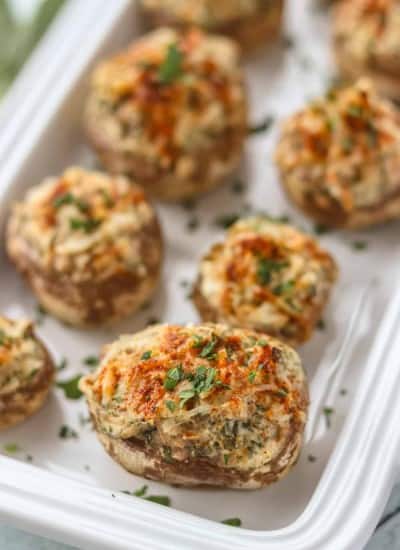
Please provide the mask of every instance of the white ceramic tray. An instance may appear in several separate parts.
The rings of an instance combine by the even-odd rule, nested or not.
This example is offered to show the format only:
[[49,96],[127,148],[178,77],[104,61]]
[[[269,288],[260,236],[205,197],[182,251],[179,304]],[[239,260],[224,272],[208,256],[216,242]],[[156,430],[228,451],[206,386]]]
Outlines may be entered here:
[[[311,382],[311,399],[328,383],[327,406],[333,408],[330,428],[322,418],[315,440],[305,447],[301,460],[285,480],[263,491],[184,490],[149,482],[149,494],[171,496],[171,509],[121,492],[138,490],[144,480],[127,474],[106,455],[85,420],[87,414],[83,400],[71,401],[57,388],[46,406],[35,418],[0,436],[0,517],[12,524],[86,549],[176,549],[355,550],[363,547],[379,518],[394,479],[400,440],[398,421],[400,414],[399,328],[400,294],[395,290],[398,278],[398,223],[361,234],[327,234],[320,239],[337,256],[342,277],[326,315],[326,328],[300,351]],[[71,163],[95,164],[83,139],[81,116],[89,69],[98,58],[126,44],[139,33],[132,0],[70,0],[7,98],[0,115],[0,224],[2,232],[10,203],[46,175],[57,173]],[[38,330],[58,360],[68,358],[68,366],[57,374],[60,381],[87,371],[83,358],[98,353],[99,347],[123,332],[141,330],[151,318],[172,322],[196,321],[196,313],[186,296],[200,256],[223,232],[214,225],[217,216],[263,209],[273,215],[288,214],[295,224],[313,230],[310,224],[287,203],[278,185],[272,155],[279,125],[275,123],[269,131],[249,138],[240,180],[246,184],[241,194],[231,185],[200,200],[191,212],[180,206],[158,206],[168,245],[162,288],[149,309],[112,330],[93,332],[75,331],[46,316]],[[287,32],[295,42],[260,54],[246,63],[254,123],[270,115],[277,121],[326,88],[330,75],[328,15],[312,8],[312,0],[288,0]],[[320,374],[329,367],[322,357],[338,350],[360,287],[374,277],[379,281],[368,301],[346,357],[345,368],[334,384]],[[37,316],[35,301],[0,252],[0,311],[11,316]],[[60,426],[68,425],[78,433],[79,438],[60,439]],[[229,517],[241,517],[243,528],[232,528],[218,522]],[[360,240],[368,244],[364,250],[355,250],[354,243]],[[11,458],[4,450],[17,445]],[[187,230],[198,222],[194,231]]]

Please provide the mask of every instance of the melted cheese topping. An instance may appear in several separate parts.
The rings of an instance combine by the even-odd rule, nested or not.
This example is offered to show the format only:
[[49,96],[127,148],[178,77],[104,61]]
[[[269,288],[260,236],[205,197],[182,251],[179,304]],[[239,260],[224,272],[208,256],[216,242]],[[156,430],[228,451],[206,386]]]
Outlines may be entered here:
[[143,7],[148,10],[156,12],[162,12],[171,18],[187,24],[199,25],[211,29],[222,24],[245,17],[250,17],[256,15],[260,12],[270,8],[272,4],[271,0],[165,0],[141,0]]
[[26,256],[36,265],[50,273],[61,275],[66,274],[75,282],[91,280],[103,280],[127,270],[142,277],[146,276],[146,267],[142,262],[139,236],[141,231],[154,221],[154,212],[139,187],[122,177],[111,177],[100,173],[88,172],[78,168],[73,168],[66,171],[61,177],[50,179],[28,192],[24,201],[15,205],[11,221],[11,236],[20,242]]
[[264,218],[250,218],[238,222],[231,227],[224,243],[214,246],[210,253],[202,260],[200,268],[200,291],[210,306],[218,312],[220,319],[235,326],[241,326],[290,336],[296,334],[298,326],[304,327],[307,333],[317,319],[313,319],[315,309],[325,299],[326,291],[336,278],[336,267],[330,255],[319,247],[314,239],[288,225],[274,222]]
[[181,326],[155,326],[133,336],[125,336],[106,348],[98,370],[81,380],[81,389],[86,395],[98,428],[113,437],[127,439],[134,437],[154,444],[167,446],[172,457],[178,459],[196,456],[214,457],[224,466],[224,451],[230,454],[229,465],[240,463],[255,464],[271,459],[282,445],[294,422],[304,425],[307,400],[304,375],[299,358],[292,349],[271,338],[265,338],[254,332],[228,328],[222,325]]
[[282,137],[276,153],[277,163],[285,175],[298,170],[303,183],[308,179],[318,179],[325,192],[339,202],[345,210],[350,211],[354,208],[373,205],[394,190],[398,189],[398,167],[400,156],[400,117],[392,104],[380,98],[367,80],[361,80],[353,86],[329,92],[327,97],[316,101],[289,119],[283,127]]
[[191,173],[191,158],[201,151],[212,151],[215,146],[224,147],[223,139],[227,132],[245,131],[245,96],[242,71],[239,66],[238,51],[234,43],[226,38],[206,36],[196,30],[183,34],[167,29],[162,29],[146,36],[126,51],[102,63],[95,72],[92,81],[92,95],[88,105],[88,117],[92,108],[94,120],[102,118],[103,130],[113,142],[113,147],[121,153],[141,157],[161,170],[175,170],[181,176]]
[[35,339],[32,328],[32,324],[28,321],[12,321],[0,316],[0,398],[5,397],[32,385],[40,378],[41,372],[45,366],[47,359],[46,354],[41,344]]
[[344,54],[350,57],[355,63],[390,73],[397,77],[399,76],[400,66],[400,3],[396,0],[345,0],[340,3],[337,9],[334,34],[335,38],[344,49]]

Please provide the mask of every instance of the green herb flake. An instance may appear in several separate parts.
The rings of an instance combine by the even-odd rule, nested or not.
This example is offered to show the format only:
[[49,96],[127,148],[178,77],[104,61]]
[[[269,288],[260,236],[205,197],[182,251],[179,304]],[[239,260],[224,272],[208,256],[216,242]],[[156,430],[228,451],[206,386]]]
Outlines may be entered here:
[[241,519],[239,518],[227,518],[229,519],[222,520],[221,523],[227,525],[234,527],[241,527],[242,523]]
[[189,400],[191,400],[196,394],[196,392],[194,388],[186,390],[180,392],[179,396],[180,400],[180,407],[183,408]]
[[257,340],[256,345],[263,347],[269,346],[268,345],[268,341],[266,339],[262,338],[262,339]]
[[323,224],[318,223],[320,224],[315,224],[314,229],[315,234],[319,235],[323,235],[329,233],[330,229],[326,226]]
[[255,371],[251,371],[248,375],[248,379],[250,383],[254,383],[257,375],[257,372]]
[[10,444],[5,444],[3,447],[4,452],[10,455],[16,454],[22,451],[19,445],[15,443],[8,443]]
[[83,395],[78,386],[80,380],[83,375],[78,375],[68,380],[55,383],[58,387],[64,391],[65,396],[69,399],[77,400],[81,398]]
[[174,412],[176,408],[176,405],[174,401],[168,400],[165,403],[167,408],[168,408],[170,412]]
[[367,249],[368,247],[368,243],[365,241],[354,241],[352,244],[352,248],[357,251],[363,251]]
[[152,356],[152,350],[147,350],[149,351],[144,352],[141,357],[141,360],[146,361],[144,360],[149,360]]
[[293,280],[289,280],[278,285],[273,289],[273,293],[276,295],[281,296],[289,294],[292,292],[295,286],[295,281]]
[[70,226],[71,230],[81,230],[85,232],[86,233],[90,233],[97,229],[98,227],[101,223],[101,221],[96,219],[87,219],[71,218],[70,221]]
[[233,225],[240,219],[240,215],[236,213],[232,213],[230,214],[226,214],[218,216],[215,220],[215,226],[216,226],[223,229],[227,229],[231,227]]
[[257,268],[257,278],[259,282],[262,286],[268,285],[271,281],[273,273],[279,272],[285,268],[289,265],[287,262],[281,261],[276,261],[262,257],[258,259]]
[[270,129],[274,122],[274,117],[270,115],[267,115],[264,120],[259,123],[254,125],[250,127],[248,131],[250,135],[254,135],[258,134],[263,133]]
[[324,415],[325,417],[327,429],[331,427],[331,418],[334,413],[334,409],[329,407],[324,407],[323,412]]
[[199,354],[201,358],[212,360],[215,358],[215,349],[218,343],[218,339],[214,337],[212,337],[212,338],[203,348]]
[[223,456],[225,466],[226,465],[227,465],[229,461],[229,454],[224,454]]
[[320,319],[317,323],[317,329],[322,331],[326,329],[326,324],[324,320],[322,319]]
[[78,437],[78,433],[72,428],[67,425],[62,425],[60,428],[59,433],[59,437],[62,439],[77,439]]
[[313,455],[311,454],[309,454],[307,458],[308,458],[308,461],[312,463],[316,462],[317,458]]
[[137,497],[142,497],[146,495],[148,488],[148,486],[147,485],[143,485],[143,486],[135,491],[134,491],[133,495]]
[[167,372],[166,377],[164,381],[164,387],[167,391],[171,391],[174,390],[181,380],[183,379],[184,375],[183,370],[181,365],[178,366],[173,368],[172,368]]
[[88,356],[83,359],[83,363],[87,366],[92,367],[96,367],[99,365],[100,361],[98,357],[93,355],[89,355],[91,356]]
[[167,506],[167,507],[171,506],[171,501],[170,497],[161,495],[151,495],[143,498],[145,498],[145,500],[156,503],[160,505]]
[[177,80],[182,74],[183,70],[183,62],[184,58],[183,54],[179,48],[177,44],[171,44],[168,49],[166,57],[164,61],[160,67],[158,73],[158,79],[161,84],[170,84]]

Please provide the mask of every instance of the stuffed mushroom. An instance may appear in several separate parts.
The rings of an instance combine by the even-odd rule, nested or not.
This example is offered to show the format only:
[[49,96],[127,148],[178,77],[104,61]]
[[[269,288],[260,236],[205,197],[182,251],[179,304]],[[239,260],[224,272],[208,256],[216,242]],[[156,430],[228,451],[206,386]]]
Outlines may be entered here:
[[100,64],[94,72],[86,110],[86,123],[89,139],[107,171],[131,176],[152,195],[161,199],[180,200],[204,192],[221,184],[235,171],[241,159],[247,128],[246,96],[237,47],[232,41],[224,37],[208,36],[197,30],[182,33],[169,29],[160,29],[141,39],[124,52]]
[[86,396],[97,434],[108,453],[128,471],[151,479],[184,486],[210,485],[242,489],[257,489],[282,478],[291,468],[299,456],[308,405],[307,383],[300,359],[294,350],[279,341],[248,330],[234,329],[221,325],[208,324],[196,326],[153,326],[135,335],[123,336],[105,349],[97,371],[81,379],[80,388]]
[[70,324],[80,326],[100,325],[126,316],[136,310],[152,296],[158,282],[162,257],[162,242],[160,229],[155,212],[146,199],[142,189],[124,177],[86,171],[78,168],[71,168],[59,177],[51,178],[29,191],[24,199],[14,206],[8,225],[7,238],[8,254],[16,266],[26,278],[40,302],[49,313]]
[[55,370],[53,362],[47,350],[41,341],[35,336],[32,323],[25,320],[10,320],[0,315],[0,430],[16,425],[32,415],[40,409],[45,402],[53,383]]
[[200,263],[199,276],[193,292],[193,299],[203,321],[227,323],[232,326],[255,330],[272,335],[292,345],[301,344],[310,338],[317,323],[321,317],[337,275],[337,267],[331,255],[321,248],[313,238],[288,225],[261,216],[238,221],[230,229],[224,242],[214,245]]
[[178,28],[186,28],[192,26],[198,26],[207,31],[225,34],[237,40],[245,50],[249,50],[275,38],[280,32],[282,25],[282,21],[284,1],[280,0],[151,0],[141,0],[140,4],[148,22],[153,26],[166,25],[171,25]]
[[352,87],[329,91],[327,96],[312,103],[302,111],[289,118],[283,128],[276,155],[282,183],[288,194],[298,206],[318,222],[328,226],[348,228],[362,228],[400,217],[400,115],[392,104],[378,95],[369,81],[361,80]]
[[400,3],[396,0],[341,0],[336,7],[334,17],[334,45],[337,62],[342,75],[346,78],[355,79],[361,76],[367,76],[372,79],[379,92],[393,99],[400,99]]

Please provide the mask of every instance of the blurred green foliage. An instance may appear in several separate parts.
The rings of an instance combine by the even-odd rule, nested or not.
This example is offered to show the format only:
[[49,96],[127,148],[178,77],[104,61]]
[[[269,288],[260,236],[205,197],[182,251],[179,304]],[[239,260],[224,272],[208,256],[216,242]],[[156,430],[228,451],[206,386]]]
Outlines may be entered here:
[[10,0],[0,0],[0,97],[3,95],[40,39],[50,23],[65,0],[42,0],[38,8],[30,20],[23,23],[18,22],[15,18],[10,8]]

